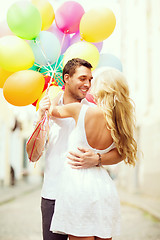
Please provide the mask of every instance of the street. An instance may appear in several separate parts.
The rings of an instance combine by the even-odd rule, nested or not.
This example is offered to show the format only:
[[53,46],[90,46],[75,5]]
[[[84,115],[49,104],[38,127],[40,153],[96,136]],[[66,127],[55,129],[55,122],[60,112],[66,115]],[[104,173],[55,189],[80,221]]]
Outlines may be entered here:
[[[40,199],[40,190],[36,190],[36,191],[26,194],[10,202],[0,205],[0,240],[42,240],[41,227]],[[150,214],[145,213],[139,209],[126,205],[122,205],[122,232],[120,237],[113,238],[113,240],[160,240],[160,223],[149,215]]]

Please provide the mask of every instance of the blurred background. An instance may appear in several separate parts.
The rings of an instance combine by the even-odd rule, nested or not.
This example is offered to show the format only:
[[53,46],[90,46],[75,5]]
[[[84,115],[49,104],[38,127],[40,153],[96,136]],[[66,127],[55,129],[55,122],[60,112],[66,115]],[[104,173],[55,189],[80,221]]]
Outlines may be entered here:
[[[160,112],[159,108],[160,94],[160,69],[159,65],[160,61],[160,13],[159,15],[160,4],[160,0],[97,0],[75,0],[83,6],[85,11],[103,5],[112,9],[116,17],[116,26],[114,31],[110,37],[104,40],[101,54],[110,54],[116,56],[119,65],[122,64],[123,73],[125,74],[130,88],[131,96],[135,102],[137,123],[135,136],[138,143],[138,154],[139,160],[134,168],[121,163],[115,166],[108,167],[108,170],[115,181],[118,187],[127,193],[138,194],[160,200]],[[0,89],[0,189],[18,185],[19,182],[25,181],[28,185],[42,182],[43,174],[44,158],[42,157],[36,165],[29,162],[25,149],[26,142],[33,130],[33,123],[36,112],[35,106],[31,105],[23,107],[17,107],[10,104],[4,99],[2,87]],[[10,5],[17,1],[11,0],[1,1],[0,14],[0,21],[5,21],[7,11]],[[57,0],[49,0],[55,11],[65,1]]]

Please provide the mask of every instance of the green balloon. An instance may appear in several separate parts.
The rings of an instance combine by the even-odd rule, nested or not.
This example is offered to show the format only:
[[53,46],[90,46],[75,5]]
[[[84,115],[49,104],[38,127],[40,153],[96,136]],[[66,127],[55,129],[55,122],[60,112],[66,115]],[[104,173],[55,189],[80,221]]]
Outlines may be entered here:
[[14,4],[8,9],[7,16],[7,22],[9,27],[14,34],[21,38],[29,40],[36,38],[41,30],[42,22],[41,16],[39,10],[32,4],[26,1],[22,1]]

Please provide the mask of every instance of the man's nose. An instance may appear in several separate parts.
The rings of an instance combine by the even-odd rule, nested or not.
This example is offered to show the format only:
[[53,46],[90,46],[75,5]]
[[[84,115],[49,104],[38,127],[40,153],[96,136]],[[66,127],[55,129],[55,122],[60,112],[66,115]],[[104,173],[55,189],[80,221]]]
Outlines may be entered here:
[[84,85],[88,87],[90,87],[90,81],[87,79],[86,78]]

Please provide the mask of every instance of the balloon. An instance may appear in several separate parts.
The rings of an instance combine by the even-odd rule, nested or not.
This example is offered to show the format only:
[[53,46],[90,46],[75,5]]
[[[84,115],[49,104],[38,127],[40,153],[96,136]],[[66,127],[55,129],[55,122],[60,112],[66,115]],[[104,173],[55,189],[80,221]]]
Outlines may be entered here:
[[[75,34],[74,34],[70,40],[70,45],[74,44],[75,43],[80,41],[84,41],[83,38],[82,40],[79,32]],[[103,44],[103,42],[100,42],[96,43],[91,43],[96,46],[99,51],[100,52],[102,48]]]
[[86,95],[87,102],[88,101],[92,103],[96,104],[94,100],[94,98],[92,94],[88,93]]
[[4,22],[0,22],[0,37],[2,37],[8,35],[13,35],[13,34],[8,25],[6,21],[2,21]]
[[70,34],[75,33],[79,31],[79,24],[82,17],[84,13],[84,9],[83,8],[79,3],[72,1],[66,1],[68,2],[64,2],[57,10],[55,16],[55,21],[57,26],[62,32],[66,34]]
[[[52,99],[55,98],[59,92],[64,91],[58,86],[53,86],[55,85],[51,86],[50,87],[48,93],[48,94],[50,98],[50,100],[54,100]],[[39,108],[39,103],[44,96],[45,96],[46,92],[45,90],[41,95],[37,102],[36,107],[36,112]]]
[[0,67],[0,88],[3,88],[3,86],[6,80],[12,73],[13,72],[9,72],[5,70]]
[[25,106],[30,104],[40,97],[41,94],[44,86],[45,81],[43,75],[40,73],[36,72],[32,70],[21,70],[23,71],[16,72],[14,73],[9,77],[8,78],[4,84],[3,89],[3,93],[6,100],[11,104],[17,106]]
[[97,48],[92,44],[87,42],[78,42],[70,46],[67,50],[64,55],[63,62],[63,67],[67,62],[67,61],[72,59],[73,58],[80,58],[85,60],[89,62],[93,66],[92,70],[94,70],[98,64],[99,58],[99,52]]
[[32,3],[36,6],[40,13],[42,21],[42,26],[41,30],[46,30],[50,27],[53,22],[55,18],[55,16],[53,8],[51,4],[46,0],[31,0]]
[[90,42],[99,42],[104,40],[110,36],[114,30],[116,24],[116,20],[115,16],[111,10],[107,8],[100,8],[96,9],[92,9],[84,14],[81,19],[80,24],[80,34],[82,38],[83,39]]
[[34,5],[26,1],[15,2],[8,10],[7,15],[7,21],[10,28],[13,33],[19,37],[25,39],[30,40],[36,38],[39,33],[41,29],[42,23],[40,12],[38,10]]
[[1,38],[0,39],[0,66],[4,69],[8,71],[13,72],[23,70],[25,70],[31,67],[34,63],[34,56],[31,48],[26,41],[15,36],[5,36]]
[[[50,76],[44,76],[45,82],[42,92],[44,92],[47,88],[51,78]],[[36,106],[38,99],[36,101],[31,104],[34,106]],[[51,85],[53,85],[52,83]],[[53,80],[54,82],[54,79]],[[55,83],[55,85],[56,85],[56,84]]]
[[46,65],[49,63],[51,64],[55,62],[57,58],[60,51],[60,43],[58,39],[54,34],[47,31],[42,31],[39,35],[34,41],[30,41],[30,45],[33,51],[35,58],[35,62],[41,65]]
[[60,43],[61,47],[61,54],[63,54],[67,49],[70,45],[70,35],[68,34],[65,35],[64,33],[57,28],[56,24],[52,24],[52,25],[48,30],[48,31],[53,33],[58,39]]
[[119,59],[115,56],[111,54],[100,54],[100,58],[99,63],[97,67],[97,68],[102,67],[107,67],[105,66],[110,67],[112,67],[117,69],[122,72],[122,64],[120,60],[121,59]]

